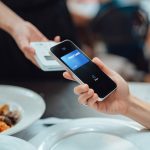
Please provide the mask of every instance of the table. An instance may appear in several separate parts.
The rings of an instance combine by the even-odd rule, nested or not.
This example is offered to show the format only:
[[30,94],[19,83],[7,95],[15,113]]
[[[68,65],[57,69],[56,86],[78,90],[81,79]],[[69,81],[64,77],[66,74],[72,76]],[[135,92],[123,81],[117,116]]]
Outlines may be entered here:
[[[78,103],[77,96],[73,93],[73,89],[77,84],[77,83],[72,81],[68,81],[62,78],[63,79],[52,79],[32,80],[28,79],[24,80],[6,81],[0,81],[0,84],[6,84],[24,87],[32,90],[36,92],[41,95],[44,99],[46,103],[46,110],[43,116],[43,118],[50,117],[69,118],[73,118],[92,117],[111,117],[127,119],[125,117],[119,116],[107,115],[93,111],[87,107],[83,106]],[[137,96],[144,100],[149,101],[150,101],[150,96],[148,95],[150,90],[150,88],[149,84],[139,83],[131,83],[130,86],[131,91]]]
[[[70,81],[68,81],[62,78],[63,79],[57,79],[28,80],[4,81],[0,81],[0,84],[6,84],[19,86],[23,87],[28,88],[38,93],[45,99],[46,105],[46,110],[42,118],[52,117],[65,118],[69,118],[73,119],[75,118],[96,117],[105,117],[121,119],[126,120],[130,120],[130,119],[119,115],[113,116],[115,115],[108,115],[100,113],[99,113],[79,104],[78,105],[77,96],[75,96],[73,92],[73,88],[77,85],[77,83]],[[135,83],[130,83],[130,87],[131,91],[132,92],[137,96],[146,101],[150,101],[150,96],[149,94],[150,90],[150,86],[149,84]],[[15,135],[16,136],[26,140],[29,140],[31,137],[36,135],[39,131],[39,130],[42,130],[46,127],[40,127],[36,124],[27,129]]]

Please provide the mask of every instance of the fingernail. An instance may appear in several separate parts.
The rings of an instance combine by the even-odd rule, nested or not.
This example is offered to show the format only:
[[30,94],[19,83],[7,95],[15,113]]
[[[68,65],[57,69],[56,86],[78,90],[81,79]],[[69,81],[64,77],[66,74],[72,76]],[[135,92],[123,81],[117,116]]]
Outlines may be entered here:
[[93,91],[91,88],[88,92],[89,96]]
[[104,100],[100,98],[98,98],[98,99],[96,100],[100,102]]
[[87,88],[88,86],[89,85],[85,84],[84,83],[83,88]]

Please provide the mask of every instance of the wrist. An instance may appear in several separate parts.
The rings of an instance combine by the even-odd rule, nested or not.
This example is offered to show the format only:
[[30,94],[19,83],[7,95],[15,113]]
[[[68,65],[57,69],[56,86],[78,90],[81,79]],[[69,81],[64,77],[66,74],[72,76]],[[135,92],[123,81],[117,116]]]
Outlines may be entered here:
[[125,114],[123,115],[128,116],[129,116],[130,113],[134,104],[134,96],[130,94],[127,99],[128,104],[127,105],[127,110]]
[[132,96],[129,92],[129,95],[125,97],[122,101],[124,102],[122,104],[123,108],[122,110],[121,108],[119,114],[124,116],[128,116],[128,115],[130,112],[131,106],[132,108],[131,104],[133,99],[133,94]]
[[137,98],[138,97],[131,96],[129,99],[129,103],[128,110],[125,116],[130,118],[138,122],[147,128],[150,129],[150,104],[143,101]]
[[9,33],[10,34],[12,33],[17,23],[21,22],[22,21],[24,20],[19,16],[12,10],[8,7],[2,2],[0,0],[0,11],[1,9],[0,14],[0,28]]
[[20,17],[16,18],[13,22],[12,20],[12,23],[8,24],[5,28],[5,31],[9,33],[9,34],[13,36],[16,32],[17,28],[21,25],[19,24],[23,24],[24,20],[21,18]]

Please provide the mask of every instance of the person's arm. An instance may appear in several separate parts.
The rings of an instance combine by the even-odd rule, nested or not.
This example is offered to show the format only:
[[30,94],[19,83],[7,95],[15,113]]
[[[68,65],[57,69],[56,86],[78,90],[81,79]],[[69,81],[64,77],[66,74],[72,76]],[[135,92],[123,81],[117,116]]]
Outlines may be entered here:
[[37,64],[34,57],[35,53],[34,49],[30,47],[30,42],[35,41],[46,41],[48,40],[34,25],[29,22],[26,21],[19,16],[4,4],[0,1],[0,29],[1,29],[9,33],[15,41],[20,49],[23,53],[27,59],[28,59],[33,63],[36,65],[38,65]]
[[0,28],[11,34],[13,32],[14,26],[15,26],[19,23],[23,21],[23,19],[16,14],[4,4],[0,1]]
[[129,100],[130,102],[129,104],[127,113],[124,115],[138,122],[144,126],[148,129],[150,129],[150,104],[145,102],[141,100],[136,97],[132,96],[131,95]]
[[[95,93],[94,93],[93,89],[90,89],[88,85],[80,85],[76,87],[75,87],[74,91],[79,97],[78,99],[80,103],[84,105],[88,105],[89,107],[94,109],[100,112],[111,114],[120,114],[128,117],[138,122],[147,128],[150,129],[150,103],[147,103],[135,97],[130,93],[129,88],[127,83],[120,75],[115,72],[111,70],[101,62],[98,58],[94,58],[93,61],[102,71],[106,74],[117,84],[117,88],[112,94],[102,101],[97,101],[98,99],[98,95]],[[65,78],[70,80],[74,80],[70,73],[68,72],[66,72],[63,74]]]

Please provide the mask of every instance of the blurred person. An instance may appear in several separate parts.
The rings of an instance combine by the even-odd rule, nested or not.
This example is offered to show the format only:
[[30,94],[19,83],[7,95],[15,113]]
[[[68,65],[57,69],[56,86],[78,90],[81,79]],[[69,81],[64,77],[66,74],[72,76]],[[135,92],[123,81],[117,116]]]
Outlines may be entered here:
[[[87,84],[81,85],[78,86],[74,88],[74,92],[80,97],[78,99],[80,104],[86,105],[93,109],[94,109],[99,112],[115,115],[116,115],[120,114],[130,118],[138,122],[144,126],[148,129],[150,129],[150,103],[145,102],[136,97],[130,93],[129,88],[127,83],[120,75],[115,72],[111,70],[106,66],[103,63],[100,59],[96,58],[94,58],[93,61],[100,69],[114,81],[117,85],[117,89],[106,98],[102,101],[98,101],[99,99],[98,95],[94,91],[94,90],[90,88]],[[75,80],[71,75],[69,72],[66,72],[63,74],[65,78],[71,80]]]
[[[109,53],[107,52],[108,46],[108,44],[106,48],[105,40],[105,34],[103,37],[103,33],[106,32],[102,30],[102,35],[98,32],[104,40],[104,42],[99,38],[95,38],[95,35],[97,35],[97,32],[93,34],[93,30],[91,33],[91,29],[90,22],[93,22],[93,20],[96,17],[97,19],[97,14],[100,8],[101,11],[101,4],[103,10],[103,4],[109,3],[112,1],[110,0],[68,0],[68,8],[70,12],[73,19],[75,25],[78,27],[79,37],[82,44],[82,48],[87,55],[92,58],[95,56],[99,57],[105,63],[111,68],[123,76],[126,80],[131,81],[149,81],[145,78],[149,78],[144,71],[140,70],[138,70],[136,66],[128,58],[123,56],[119,56],[118,54]],[[125,1],[121,0],[121,4],[124,6],[126,5],[128,6],[129,4],[134,6],[138,4],[139,0]],[[108,35],[113,41],[114,35],[109,35],[113,32],[108,33],[107,37]],[[112,31],[114,29],[113,28],[118,29],[118,25],[116,28],[112,26]],[[106,26],[106,29],[110,24],[109,22]],[[115,44],[119,45],[118,40]],[[125,48],[120,49],[124,51]],[[94,31],[97,30],[94,27]],[[103,29],[104,28],[106,30],[104,25]],[[114,32],[116,33],[116,29]],[[124,38],[124,36],[120,38]],[[128,51],[129,50],[125,51],[128,52]],[[123,27],[124,28],[125,24]],[[125,66],[123,65],[126,64]]]
[[124,0],[100,0],[101,4],[99,12],[92,22],[92,29],[96,35],[98,35],[99,38],[103,40],[106,45],[108,52],[112,54],[118,55],[124,57],[134,64],[138,70],[145,72],[145,74],[149,73],[149,63],[147,59],[145,58],[144,53],[144,46],[147,33],[149,24],[147,14],[140,8],[139,4],[139,0],[126,1]]
[[[37,65],[34,56],[35,54],[34,49],[31,48],[29,44],[33,41],[46,41],[49,39],[53,40],[56,35],[60,35],[62,39],[72,39],[75,43],[79,43],[76,37],[76,32],[69,13],[67,9],[65,0],[7,0],[2,0],[0,3],[0,48],[1,52],[0,57],[0,77],[30,77],[34,78],[44,76],[49,76],[52,74],[43,72],[33,64]],[[56,37],[55,41],[59,41],[61,39],[58,37]]]

